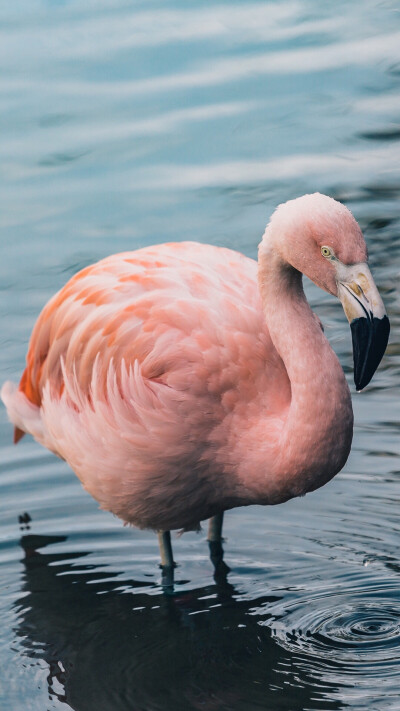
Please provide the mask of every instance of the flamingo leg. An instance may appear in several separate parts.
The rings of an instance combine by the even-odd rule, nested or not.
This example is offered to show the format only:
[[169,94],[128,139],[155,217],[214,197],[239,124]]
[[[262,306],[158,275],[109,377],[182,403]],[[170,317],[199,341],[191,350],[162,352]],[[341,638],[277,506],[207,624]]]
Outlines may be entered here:
[[217,542],[221,543],[223,539],[222,538],[222,530],[224,513],[222,512],[216,515],[209,519],[208,535],[207,539],[209,543],[212,542]]
[[173,555],[170,531],[158,531],[158,537],[161,560],[162,578],[162,586],[165,592],[169,594],[173,594],[174,588],[174,569],[176,565],[173,559]]
[[161,568],[169,568],[174,569],[175,565],[173,558],[173,556],[170,531],[158,531],[158,537],[161,559]]
[[222,512],[209,519],[208,535],[207,539],[209,544],[210,558],[215,570],[215,576],[220,577],[220,576],[225,577],[230,570],[228,566],[224,563],[223,558],[224,553],[222,545],[223,538],[222,537],[222,530],[224,513]]

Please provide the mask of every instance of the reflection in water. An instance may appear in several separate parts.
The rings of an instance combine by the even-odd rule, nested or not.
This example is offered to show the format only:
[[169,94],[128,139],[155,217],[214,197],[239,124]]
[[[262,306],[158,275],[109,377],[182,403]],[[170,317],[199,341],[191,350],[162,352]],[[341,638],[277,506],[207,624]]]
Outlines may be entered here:
[[253,608],[278,603],[279,597],[266,596],[253,600],[241,599],[237,591],[223,577],[216,583],[206,587],[165,596],[156,586],[131,581],[122,588],[115,581],[115,574],[98,571],[84,561],[86,552],[72,554],[37,552],[46,546],[66,539],[61,537],[26,535],[20,541],[25,552],[24,595],[16,603],[19,616],[18,636],[25,655],[46,660],[50,670],[48,681],[50,698],[65,702],[77,711],[94,711],[127,709],[161,711],[200,709],[286,709],[319,709],[324,698],[324,709],[338,709],[343,707],[325,696],[335,690],[320,682],[319,687],[313,686],[313,679],[296,665],[296,658],[284,650],[273,637],[269,626],[260,626]]
[[[190,539],[182,538],[174,595],[153,584],[155,568],[156,544],[140,534],[128,542],[112,519],[98,512],[65,465],[26,439],[14,449],[4,410],[0,408],[0,709],[28,710],[165,711],[204,709],[290,711],[350,708],[359,711],[399,711],[400,667],[399,517],[400,235],[399,109],[400,43],[398,0],[323,3],[312,0],[183,2],[29,2],[1,4],[0,43],[3,61],[0,162],[4,179],[1,186],[4,257],[0,262],[1,321],[0,382],[21,376],[31,326],[45,302],[73,273],[106,255],[164,241],[197,240],[236,249],[253,258],[267,219],[278,203],[317,190],[344,202],[353,212],[366,235],[373,271],[392,323],[389,351],[371,387],[353,399],[356,426],[352,453],[343,473],[326,489],[280,508],[232,511],[227,521],[232,587],[222,578],[207,587],[209,568]],[[329,296],[307,284],[307,293],[351,381],[352,375],[351,337],[345,332],[341,308]],[[66,547],[60,539],[20,534],[25,555],[23,591],[17,586],[20,552],[15,534],[16,521],[27,509],[43,532],[70,534]],[[126,584],[89,563],[100,561],[124,570],[130,559],[135,580]],[[41,683],[49,668],[49,702]],[[178,582],[184,576],[193,581],[193,592]]]

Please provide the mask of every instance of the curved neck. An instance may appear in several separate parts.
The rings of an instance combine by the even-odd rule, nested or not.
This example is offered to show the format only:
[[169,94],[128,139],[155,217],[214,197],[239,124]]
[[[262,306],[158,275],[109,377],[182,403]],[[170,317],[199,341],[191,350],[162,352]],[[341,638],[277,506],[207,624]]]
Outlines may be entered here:
[[324,334],[320,323],[308,304],[303,290],[301,273],[282,260],[275,250],[263,242],[260,249],[259,262],[259,286],[265,317],[272,341],[284,364],[291,385],[291,400],[275,451],[274,469],[281,481],[287,481],[288,498],[301,494],[319,487],[335,475],[344,465],[351,447],[353,417],[350,394],[341,366]]

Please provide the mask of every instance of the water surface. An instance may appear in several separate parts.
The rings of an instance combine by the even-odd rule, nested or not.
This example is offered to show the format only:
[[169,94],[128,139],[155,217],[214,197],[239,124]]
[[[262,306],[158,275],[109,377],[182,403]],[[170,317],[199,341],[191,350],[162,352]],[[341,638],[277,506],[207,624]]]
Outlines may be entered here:
[[[0,706],[14,711],[51,709],[163,711],[198,709],[316,711],[332,709],[400,710],[399,404],[400,364],[398,279],[400,258],[400,14],[397,2],[369,0],[320,4],[313,0],[269,2],[177,2],[108,0],[24,2],[0,8],[0,119],[1,143],[0,380],[20,378],[31,327],[44,302],[79,268],[110,253],[162,241],[192,239],[232,247],[253,258],[270,213],[278,203],[317,189],[345,202],[359,221],[367,239],[373,273],[386,303],[393,328],[388,352],[371,385],[360,396],[354,393],[350,332],[339,303],[310,284],[306,289],[349,378],[356,418],[353,451],[343,472],[324,489],[280,507],[238,509],[225,516],[226,559],[232,571],[226,579],[214,580],[204,533],[186,535],[174,541],[177,583],[174,596],[163,594],[155,535],[125,528],[117,519],[99,510],[68,467],[27,437],[14,448],[4,409],[0,409],[0,617]],[[29,530],[17,521],[25,511],[33,518]]]

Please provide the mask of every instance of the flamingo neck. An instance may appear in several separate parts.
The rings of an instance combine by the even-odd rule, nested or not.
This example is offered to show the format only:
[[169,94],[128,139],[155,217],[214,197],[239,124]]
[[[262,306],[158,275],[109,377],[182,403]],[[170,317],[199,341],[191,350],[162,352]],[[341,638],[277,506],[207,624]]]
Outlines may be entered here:
[[303,494],[325,484],[344,466],[350,451],[353,427],[353,417],[350,393],[340,364],[323,332],[319,321],[310,308],[303,291],[302,274],[285,262],[273,248],[268,249],[264,242],[260,248],[259,267],[259,287],[266,321],[273,344],[282,360],[290,382],[291,394],[290,401],[272,457],[272,477],[281,483],[280,500]]

